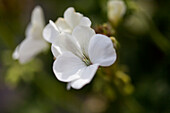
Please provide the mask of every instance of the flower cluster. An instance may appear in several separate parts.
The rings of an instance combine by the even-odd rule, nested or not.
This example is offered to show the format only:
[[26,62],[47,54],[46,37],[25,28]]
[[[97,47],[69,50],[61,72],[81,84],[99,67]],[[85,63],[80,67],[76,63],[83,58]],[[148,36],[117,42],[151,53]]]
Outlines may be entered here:
[[56,58],[53,65],[53,70],[58,80],[69,83],[67,88],[70,89],[71,87],[75,89],[79,89],[90,82],[94,76],[99,66],[109,66],[113,64],[115,62],[116,58],[116,53],[112,42],[110,38],[104,35],[100,34],[96,34],[94,30],[89,26],[91,26],[91,22],[89,18],[83,16],[82,14],[75,12],[74,8],[69,8],[65,11],[64,16],[64,18],[59,18],[55,23],[51,21],[49,23],[44,29],[43,34],[44,37],[48,42],[52,43],[51,49],[53,54]]
[[67,89],[73,88],[75,89],[79,89],[90,82],[94,76],[99,66],[109,66],[113,64],[116,60],[116,52],[114,48],[113,44],[110,38],[104,35],[100,34],[96,34],[94,30],[91,27],[91,22],[89,18],[82,15],[81,13],[75,12],[74,8],[70,7],[64,13],[64,18],[58,18],[56,22],[50,20],[48,24],[44,27],[44,18],[42,10],[38,5],[33,11],[31,19],[31,22],[28,27],[26,31],[26,39],[18,46],[13,54],[13,59],[18,59],[21,63],[25,63],[31,60],[32,58],[43,50],[47,48],[47,44],[45,40],[51,44],[51,50],[55,58],[53,65],[53,70],[55,75],[57,79],[63,82],[68,82]]

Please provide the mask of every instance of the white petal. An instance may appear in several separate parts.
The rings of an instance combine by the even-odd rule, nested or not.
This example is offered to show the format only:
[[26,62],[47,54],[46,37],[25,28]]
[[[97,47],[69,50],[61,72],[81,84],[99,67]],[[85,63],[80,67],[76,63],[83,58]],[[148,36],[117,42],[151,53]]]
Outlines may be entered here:
[[85,67],[85,65],[84,63],[81,59],[70,52],[66,52],[62,54],[58,56],[58,57],[54,62],[53,66],[53,70],[58,80],[65,82],[69,82],[79,78],[80,77],[79,74],[80,70]]
[[27,62],[29,61],[38,54],[44,50],[48,47],[47,43],[43,40],[38,40],[36,39],[34,40],[30,38],[26,38],[20,45],[19,50],[19,60],[21,64],[22,62],[22,64]]
[[29,37],[31,33],[32,25],[33,24],[29,23],[25,31],[25,36],[28,37]]
[[55,40],[59,34],[59,32],[54,22],[50,21],[49,22],[48,26],[47,24],[43,31],[43,36],[45,40],[51,43],[55,41]]
[[19,58],[19,49],[20,45],[18,45],[14,51],[12,55],[13,59],[15,60]]
[[83,15],[79,13],[76,13],[74,9],[74,8],[71,7],[67,9],[64,13],[64,18],[69,25],[72,29],[77,26],[80,22],[81,18],[82,20]]
[[37,25],[44,26],[45,24],[44,16],[42,8],[40,6],[36,6],[33,11],[32,14],[31,18],[31,22],[33,25]]
[[83,17],[80,21],[80,25],[90,27],[91,26],[91,22],[89,18],[87,17]]
[[72,29],[71,28],[63,18],[58,18],[56,22],[55,21],[56,25],[60,31],[65,32],[71,33],[72,31]]
[[42,36],[43,27],[42,27],[35,25],[31,25],[31,27],[30,25],[27,33],[28,33],[26,36],[26,38],[38,39],[42,40],[43,37]]
[[71,82],[69,82],[68,84],[67,82],[67,86],[66,89],[69,90],[71,89]]
[[52,55],[53,53],[54,57],[56,57],[57,58],[61,53],[58,46],[56,46],[52,44],[51,47]]
[[92,28],[84,26],[77,26],[73,31],[72,35],[74,36],[80,45],[83,52],[83,54],[84,52],[87,57],[88,57],[88,50],[89,42],[92,36],[95,35],[95,32]]
[[42,37],[43,25],[41,25],[29,23],[26,29],[25,34],[26,38],[39,39],[43,38]]
[[91,38],[88,51],[89,53],[90,61],[95,64],[96,63],[101,65],[102,66],[108,66],[112,65],[115,62],[116,58],[116,53],[114,47],[113,49],[113,44],[110,38],[104,35],[98,34],[95,35]]
[[62,33],[58,36],[57,40],[53,43],[54,45],[59,47],[62,53],[66,51],[67,51],[71,52],[80,57],[82,56],[82,53],[80,48],[74,37],[69,34],[65,33]]
[[27,27],[25,33],[26,37],[29,38],[37,39],[38,38],[42,38],[42,31],[44,27],[45,22],[44,21],[44,15],[41,7],[40,6],[36,6],[33,11],[31,17],[31,21]]
[[89,83],[90,83],[90,82],[94,76],[97,70],[99,65],[97,64],[93,64],[95,65],[91,65],[87,67],[86,67],[83,69],[82,70],[80,76],[80,78],[76,80],[71,82],[71,87],[75,89],[80,89],[85,85]]

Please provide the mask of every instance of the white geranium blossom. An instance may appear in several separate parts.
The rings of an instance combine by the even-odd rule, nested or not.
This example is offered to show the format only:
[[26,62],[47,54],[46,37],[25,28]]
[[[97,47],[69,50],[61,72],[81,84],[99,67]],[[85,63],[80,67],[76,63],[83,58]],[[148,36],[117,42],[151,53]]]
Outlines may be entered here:
[[108,12],[108,19],[116,26],[125,13],[126,11],[126,7],[125,3],[121,0],[109,0],[107,4]]
[[16,48],[12,56],[13,56],[13,59],[18,59],[21,64],[25,63],[29,61],[35,56],[39,53],[44,50],[48,47],[47,42],[43,39],[42,34],[43,29],[45,24],[43,11],[41,7],[40,6],[36,6],[33,11],[31,17],[31,21],[26,30],[26,37]]
[[[80,26],[75,27],[72,32],[72,34],[63,32],[58,35],[57,37],[54,35],[50,38],[55,38],[52,43],[52,52],[56,59],[54,62],[53,67],[54,74],[56,75],[57,79],[63,82],[67,82],[68,84],[68,89],[72,88],[71,87],[75,89],[79,89],[90,82],[94,76],[99,66],[109,66],[113,64],[115,62],[116,58],[116,53],[112,42],[110,38],[104,35],[99,34],[95,34],[95,31],[89,27],[80,25]],[[57,28],[56,30],[56,26],[54,23],[50,22],[51,26],[51,34],[57,34],[58,30]]]
[[51,25],[55,24],[51,21],[49,23],[44,29],[43,34],[45,40],[51,43],[52,43],[59,34],[59,33],[63,32],[72,33],[73,29],[77,26],[79,25],[86,26],[90,27],[91,26],[91,22],[89,18],[85,17],[81,14],[77,12],[75,12],[75,9],[71,7],[69,7],[64,13],[64,18],[61,18],[61,17],[57,19],[57,21],[55,23],[56,27],[54,28],[58,31],[54,32],[51,30],[53,30],[53,26]]

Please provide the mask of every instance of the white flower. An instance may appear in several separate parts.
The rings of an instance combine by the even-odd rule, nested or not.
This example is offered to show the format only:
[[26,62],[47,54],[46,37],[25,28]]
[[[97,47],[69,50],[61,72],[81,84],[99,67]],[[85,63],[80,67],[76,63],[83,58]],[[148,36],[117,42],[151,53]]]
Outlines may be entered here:
[[52,25],[54,24],[51,20],[48,25],[44,28],[43,35],[46,41],[50,42],[51,44],[59,34],[59,33],[63,32],[72,33],[73,29],[77,26],[79,25],[86,26],[90,27],[91,26],[91,22],[89,18],[85,17],[81,14],[77,12],[75,12],[74,8],[71,7],[67,9],[64,13],[64,18],[61,18],[61,17],[57,19],[57,21],[55,23],[56,27],[54,28],[59,32],[53,32],[52,29],[53,31],[53,27]]
[[107,4],[108,12],[108,18],[113,24],[114,25],[116,26],[118,24],[120,20],[124,15],[126,11],[126,7],[124,2],[121,0],[110,0],[110,2],[109,0]]
[[32,11],[31,21],[26,30],[26,37],[21,43],[21,44],[17,46],[13,54],[13,59],[18,59],[21,64],[25,63],[29,61],[35,56],[44,50],[48,47],[47,42],[43,39],[42,34],[43,29],[45,24],[44,20],[44,16],[42,8],[40,6],[36,6],[33,11],[33,13]]
[[[110,38],[104,35],[99,34],[95,34],[95,31],[89,27],[85,26],[78,26],[73,29],[73,30],[72,34],[66,33],[60,33],[57,38],[53,35],[54,36],[50,38],[54,38],[57,39],[53,41],[52,50],[53,54],[56,58],[53,65],[53,70],[58,80],[62,81],[63,82],[68,82],[68,89],[70,88],[79,89],[90,82],[94,76],[99,66],[109,66],[113,64],[115,62],[116,58],[116,53],[111,40]],[[56,25],[51,23],[52,34],[56,34],[54,33],[57,32]]]

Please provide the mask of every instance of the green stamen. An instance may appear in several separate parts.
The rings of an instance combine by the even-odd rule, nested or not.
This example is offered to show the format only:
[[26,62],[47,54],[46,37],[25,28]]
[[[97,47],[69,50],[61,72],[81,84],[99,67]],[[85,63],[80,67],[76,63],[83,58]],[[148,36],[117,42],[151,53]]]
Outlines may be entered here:
[[85,57],[84,56],[83,61],[87,66],[91,65],[91,64],[90,60]]

